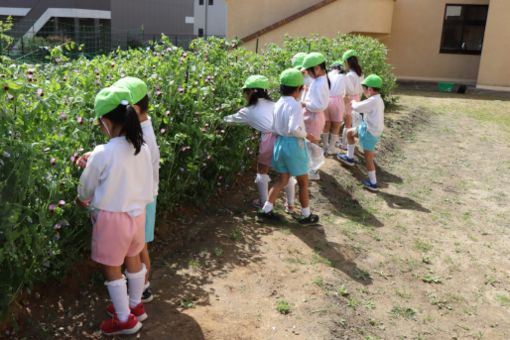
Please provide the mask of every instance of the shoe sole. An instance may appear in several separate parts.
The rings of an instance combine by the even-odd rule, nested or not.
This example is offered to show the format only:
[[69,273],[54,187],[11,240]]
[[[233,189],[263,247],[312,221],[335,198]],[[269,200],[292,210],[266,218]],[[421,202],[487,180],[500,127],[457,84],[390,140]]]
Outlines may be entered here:
[[150,302],[153,301],[154,297],[152,294],[147,298],[145,299],[140,300],[143,301],[141,302],[145,304]]
[[373,192],[378,192],[379,190],[378,188],[374,188],[364,185],[364,189],[365,188],[370,191]]
[[337,157],[337,158],[342,164],[352,167],[356,164],[352,163],[351,163]]
[[107,336],[126,335],[131,335],[135,334],[140,331],[140,330],[142,327],[142,323],[140,322],[138,322],[136,326],[130,329],[125,329],[120,331],[109,333],[107,333],[103,331],[102,333]]
[[[145,313],[139,316],[136,316],[138,321],[141,322],[142,322],[148,319],[148,317],[147,313]],[[115,316],[114,315],[108,311],[107,310],[107,315],[109,315],[111,317]]]

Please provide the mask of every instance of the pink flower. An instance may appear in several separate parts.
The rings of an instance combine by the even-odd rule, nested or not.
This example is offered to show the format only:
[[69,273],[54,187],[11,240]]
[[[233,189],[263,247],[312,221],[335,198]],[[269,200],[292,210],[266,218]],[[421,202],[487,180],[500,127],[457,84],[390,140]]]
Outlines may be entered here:
[[43,89],[39,88],[37,91],[37,95],[40,97],[43,97],[44,96],[44,92]]
[[165,134],[166,130],[165,128],[161,128],[160,131],[161,134]]
[[54,226],[54,229],[57,230],[61,229],[62,225],[60,223],[56,223]]
[[76,118],[78,124],[79,123],[81,126],[84,122],[83,117],[79,116]]
[[50,160],[50,164],[53,166],[55,166],[57,162],[55,158],[51,158]]
[[62,207],[67,203],[63,200],[59,200],[58,203],[58,207]]
[[165,117],[166,115],[167,117],[171,115],[171,113],[168,109],[165,113]]
[[48,207],[49,211],[53,213],[57,207],[55,204],[50,204]]

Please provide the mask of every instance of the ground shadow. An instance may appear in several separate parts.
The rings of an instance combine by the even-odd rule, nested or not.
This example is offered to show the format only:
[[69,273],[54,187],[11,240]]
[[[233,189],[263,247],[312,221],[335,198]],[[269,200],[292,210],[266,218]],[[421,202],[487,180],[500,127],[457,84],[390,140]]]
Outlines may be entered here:
[[390,208],[394,209],[413,210],[426,213],[430,213],[431,211],[412,199],[392,194],[383,191],[379,191],[376,193],[378,197],[382,197]]

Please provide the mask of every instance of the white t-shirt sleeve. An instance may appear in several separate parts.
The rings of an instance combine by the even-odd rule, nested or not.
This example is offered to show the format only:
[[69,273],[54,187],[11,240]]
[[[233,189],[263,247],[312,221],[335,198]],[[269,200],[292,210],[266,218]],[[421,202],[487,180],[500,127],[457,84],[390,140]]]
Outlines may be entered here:
[[352,109],[360,113],[364,113],[365,114],[370,112],[374,110],[376,105],[375,101],[374,100],[369,98],[369,99],[359,102],[352,102]]
[[325,110],[328,106],[329,102],[329,90],[326,77],[320,84],[318,80],[315,80],[311,87],[307,96],[307,100],[305,101],[306,109],[311,112],[321,112]]
[[297,101],[292,107],[292,112],[289,118],[288,134],[295,137],[302,138],[306,138],[307,134],[304,128],[303,124],[304,120],[303,113],[301,106]]
[[80,178],[78,188],[78,198],[83,201],[92,200],[95,191],[99,184],[101,175],[103,171],[105,165],[102,159],[102,153],[96,148],[87,161],[87,164]]
[[249,119],[248,115],[250,110],[246,107],[240,110],[235,114],[227,116],[225,116],[223,120],[227,123],[247,124],[249,123]]

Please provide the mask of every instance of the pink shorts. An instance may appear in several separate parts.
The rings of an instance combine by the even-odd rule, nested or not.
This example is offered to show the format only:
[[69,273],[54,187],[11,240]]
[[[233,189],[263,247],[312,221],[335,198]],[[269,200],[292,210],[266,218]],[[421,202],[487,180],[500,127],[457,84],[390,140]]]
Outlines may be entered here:
[[324,129],[325,123],[325,116],[323,112],[313,113],[305,109],[304,112],[304,119],[306,132],[312,135],[316,139],[320,140]]
[[360,101],[360,96],[358,95],[354,95],[352,96],[346,96],[344,97],[345,107],[345,115],[348,116],[352,116],[352,108],[351,101],[353,100]]
[[91,252],[91,257],[94,261],[104,265],[113,266],[119,266],[123,264],[125,257],[130,257],[138,255],[143,249],[145,244],[145,211],[137,217],[131,217],[128,213],[118,212],[111,212],[100,210],[92,215],[93,226]]
[[328,107],[324,113],[325,115],[325,120],[328,122],[333,122],[338,123],[342,122],[345,109],[345,105],[344,102],[343,97],[338,96],[336,97],[330,97]]
[[269,132],[263,132],[261,136],[259,147],[258,163],[271,167],[272,164],[273,150],[276,139],[276,136]]

